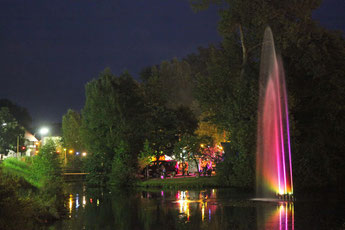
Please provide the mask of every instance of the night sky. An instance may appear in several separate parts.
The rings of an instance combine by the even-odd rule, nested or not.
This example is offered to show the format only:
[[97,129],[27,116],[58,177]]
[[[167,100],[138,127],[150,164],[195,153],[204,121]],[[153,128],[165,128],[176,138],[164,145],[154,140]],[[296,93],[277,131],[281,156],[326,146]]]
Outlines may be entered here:
[[[62,116],[69,108],[80,110],[84,103],[84,87],[85,83],[96,77],[106,67],[110,67],[115,75],[127,70],[136,78],[141,69],[175,57],[181,58],[196,51],[198,46],[207,46],[212,43],[218,43],[222,40],[217,31],[217,23],[220,19],[217,13],[217,8],[213,7],[206,11],[194,13],[186,0],[12,0],[0,0],[0,98],[7,98],[28,109],[36,125],[48,122],[60,122]],[[323,6],[314,13],[314,18],[327,28],[345,31],[345,0],[324,0]]]

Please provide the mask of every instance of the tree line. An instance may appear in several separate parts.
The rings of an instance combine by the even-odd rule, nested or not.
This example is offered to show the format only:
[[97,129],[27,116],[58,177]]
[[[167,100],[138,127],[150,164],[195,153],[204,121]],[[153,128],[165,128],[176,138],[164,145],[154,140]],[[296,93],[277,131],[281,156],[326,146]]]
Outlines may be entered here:
[[[111,180],[118,181],[131,181],[138,164],[138,155],[148,149],[154,154],[172,154],[184,136],[194,136],[203,132],[202,127],[208,127],[211,134],[212,126],[218,131],[210,138],[215,140],[221,133],[225,134],[225,140],[230,140],[230,144],[226,147],[224,160],[218,168],[218,174],[225,185],[253,188],[255,181],[255,163],[259,73],[262,38],[265,28],[269,25],[272,29],[277,50],[281,54],[286,72],[291,130],[293,171],[296,188],[321,187],[344,188],[344,123],[345,55],[344,36],[340,32],[327,30],[312,19],[312,12],[320,5],[321,1],[313,0],[307,2],[293,1],[225,0],[191,0],[192,7],[196,10],[207,9],[210,4],[220,4],[222,8],[220,12],[219,32],[223,38],[221,44],[211,45],[181,59],[174,59],[143,69],[138,82],[126,72],[117,77],[107,69],[86,85],[86,102],[81,114],[75,115],[79,120],[81,141],[85,149],[92,154],[87,163],[91,178],[104,183]],[[72,116],[73,111],[69,111],[65,116]]]
[[[288,94],[292,149],[293,174],[296,188],[317,187],[344,187],[344,116],[345,68],[343,64],[345,60],[344,35],[340,32],[327,30],[312,19],[312,12],[320,5],[321,1],[313,0],[306,2],[291,1],[227,0],[192,0],[191,5],[196,10],[205,10],[211,4],[220,4],[222,9],[220,13],[219,32],[223,38],[223,42],[204,48],[199,48],[197,53],[191,54],[181,59],[174,59],[142,69],[139,81],[135,80],[127,71],[116,77],[108,68],[86,85],[86,103],[81,113],[69,109],[63,120],[64,145],[77,150],[84,150],[91,154],[85,163],[90,173],[90,180],[106,183],[129,168],[131,173],[125,174],[131,182],[133,175],[138,169],[138,156],[145,156],[145,152],[158,156],[163,153],[170,155],[182,148],[185,142],[191,152],[197,154],[201,151],[195,143],[230,141],[225,150],[224,162],[217,169],[222,182],[227,185],[253,188],[255,179],[255,158],[260,54],[263,32],[267,25],[271,27],[274,35],[276,47],[282,57],[285,69]],[[26,110],[15,105],[8,100],[2,99],[0,104],[1,110],[1,130],[0,151],[16,150],[16,137],[25,135],[23,127],[29,127],[31,119]]]

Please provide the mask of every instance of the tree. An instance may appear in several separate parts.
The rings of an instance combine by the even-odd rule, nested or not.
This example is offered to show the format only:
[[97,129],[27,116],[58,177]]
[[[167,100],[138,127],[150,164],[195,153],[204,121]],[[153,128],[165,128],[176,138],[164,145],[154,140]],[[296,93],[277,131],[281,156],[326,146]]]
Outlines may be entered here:
[[59,218],[61,214],[65,209],[63,202],[65,195],[63,188],[64,188],[64,184],[62,176],[62,169],[61,160],[58,153],[56,151],[56,146],[53,140],[48,139],[44,145],[39,149],[38,155],[34,156],[31,167],[31,181],[36,181],[35,185],[39,188],[39,198],[41,205],[43,205],[45,210],[54,215],[55,218]]
[[[117,160],[125,160],[129,162],[122,162],[127,165],[128,170],[135,167],[137,156],[141,149],[143,144],[143,131],[142,127],[143,123],[141,117],[144,112],[141,90],[139,86],[127,72],[118,77],[115,76],[107,69],[100,74],[99,78],[87,83],[86,87],[86,102],[82,112],[82,121],[81,134],[84,145],[88,152],[88,159],[86,163],[86,167],[89,172],[88,178],[101,183],[107,182],[112,169],[112,163],[115,156]],[[118,150],[120,145],[126,148],[123,152]],[[122,157],[123,154],[128,154],[128,157]],[[116,155],[118,152],[121,156]]]
[[212,122],[206,119],[212,116],[207,114],[208,113],[204,113],[200,115],[199,120],[198,128],[196,129],[195,134],[201,137],[204,136],[210,136],[208,137],[212,138],[213,142],[212,144],[219,144],[226,141],[226,137],[228,136],[224,130],[222,130],[216,125]]
[[157,159],[162,155],[171,155],[173,152],[174,146],[182,135],[187,133],[192,134],[197,127],[197,120],[194,113],[191,109],[192,103],[194,99],[192,95],[189,64],[184,61],[181,62],[174,58],[171,62],[163,62],[158,66],[153,66],[151,69],[147,68],[143,71],[141,77],[143,80],[142,86],[144,90],[146,111],[145,120],[147,133],[145,135],[151,145],[150,145]]
[[83,151],[84,149],[81,138],[80,133],[80,129],[82,121],[81,117],[79,113],[71,109],[69,109],[62,119],[62,127],[63,139],[64,145],[77,151]]
[[135,179],[136,173],[135,168],[130,165],[128,165],[128,163],[133,161],[133,159],[131,159],[131,155],[127,152],[130,148],[123,142],[121,142],[117,147],[115,150],[115,154],[112,163],[112,169],[110,179],[110,183],[113,185],[120,187],[126,187],[131,186],[135,183],[136,177]]
[[[204,120],[211,122],[220,130],[225,130],[228,136],[224,138],[232,141],[232,153],[228,152],[227,155],[237,153],[243,160],[237,163],[244,165],[236,174],[232,173],[233,177],[230,182],[226,174],[221,182],[235,186],[246,187],[253,187],[255,175],[255,152],[257,93],[257,80],[255,75],[251,71],[247,71],[245,75],[241,76],[241,66],[236,64],[237,56],[222,48],[213,52],[210,57],[208,63],[207,74],[203,74],[198,75],[198,83],[196,89],[196,94],[201,109],[206,116]],[[236,175],[241,176],[241,179],[237,179]],[[225,161],[231,159],[225,156]],[[220,171],[219,174],[226,173],[225,171]],[[247,177],[242,177],[242,175],[247,175]]]
[[32,119],[29,113],[26,108],[22,107],[17,105],[11,101],[3,98],[4,99],[0,99],[0,108],[5,107],[7,107],[12,115],[18,122],[21,126],[25,127],[25,129],[30,129],[32,121]]
[[[238,163],[229,163],[228,167],[236,167],[240,164],[251,165],[242,153],[246,152],[251,155],[253,151],[249,146],[254,146],[255,120],[248,114],[255,114],[256,88],[256,79],[259,75],[260,49],[263,32],[266,26],[270,25],[274,35],[276,47],[281,52],[286,72],[292,133],[293,165],[294,181],[298,188],[313,186],[330,186],[340,187],[344,185],[344,166],[335,162],[344,162],[344,156],[340,153],[345,144],[340,140],[344,138],[344,119],[340,118],[344,111],[344,65],[340,64],[344,62],[345,57],[344,38],[340,33],[332,32],[325,29],[312,20],[312,11],[320,5],[320,0],[314,0],[306,2],[296,1],[271,1],[228,0],[220,2],[227,3],[222,11],[219,30],[224,38],[220,55],[216,55],[209,63],[208,73],[201,76],[199,88],[199,101],[209,102],[204,106],[211,106],[210,110],[215,114],[215,122],[231,125],[225,129],[229,131],[232,142],[231,149],[232,155],[225,159],[237,156]],[[199,9],[208,7],[207,5],[216,1],[195,0],[191,3]],[[207,99],[208,95],[202,96],[200,92],[208,92],[216,92],[216,96]],[[227,107],[231,111],[227,120]],[[230,169],[229,176],[241,169],[237,169],[233,173]],[[212,106],[217,97],[219,102]],[[221,88],[222,81],[226,86]],[[338,127],[335,131],[332,127]]]
[[194,161],[198,169],[199,167],[199,159],[203,157],[203,155],[204,145],[208,145],[213,141],[209,138],[204,136],[205,137],[195,136],[197,135],[184,134],[181,138],[181,140],[175,145],[174,150],[175,158],[179,161],[183,162],[188,161]]
[[144,168],[147,167],[150,162],[151,162],[152,158],[153,157],[155,156],[154,151],[150,146],[150,144],[148,140],[146,139],[144,143],[143,149],[138,156],[138,165],[139,173],[141,173]]
[[48,140],[39,150],[38,155],[34,157],[32,164],[32,175],[34,178],[34,180],[38,182],[38,188],[47,187],[53,180],[58,184],[62,182],[62,176],[61,161],[56,151],[56,146],[53,140]]
[[146,125],[145,127],[147,140],[151,143],[150,145],[151,149],[152,147],[153,153],[158,160],[161,155],[167,154],[165,155],[171,155],[173,150],[174,144],[178,141],[177,128],[177,117],[174,110],[166,108],[165,106],[156,105],[152,105],[148,107],[149,112],[147,113],[145,121]]
[[66,158],[67,165],[64,165],[75,170],[80,170],[83,166],[83,162],[81,156],[82,155],[68,154],[67,153],[68,149],[74,149],[73,153],[77,152],[81,153],[85,151],[85,147],[83,145],[80,133],[81,126],[82,122],[81,115],[77,112],[71,109],[69,109],[62,119],[62,126],[63,144],[66,150],[64,150],[66,154]]
[[24,142],[24,136],[25,132],[23,127],[19,125],[15,118],[12,115],[7,107],[4,107],[0,108],[0,153],[8,155],[6,154],[11,150],[16,152],[17,150],[17,145],[22,146]]

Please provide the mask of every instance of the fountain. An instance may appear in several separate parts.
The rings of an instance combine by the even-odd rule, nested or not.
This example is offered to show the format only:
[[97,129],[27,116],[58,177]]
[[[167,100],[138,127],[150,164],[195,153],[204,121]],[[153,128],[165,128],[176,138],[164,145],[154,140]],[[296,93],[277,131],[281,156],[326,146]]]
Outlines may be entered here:
[[286,90],[284,73],[281,58],[276,54],[272,32],[269,26],[265,31],[262,48],[260,72],[259,89],[258,129],[257,143],[256,164],[257,197],[268,198],[277,198],[283,200],[293,200],[293,185],[290,140],[288,110],[287,95]]

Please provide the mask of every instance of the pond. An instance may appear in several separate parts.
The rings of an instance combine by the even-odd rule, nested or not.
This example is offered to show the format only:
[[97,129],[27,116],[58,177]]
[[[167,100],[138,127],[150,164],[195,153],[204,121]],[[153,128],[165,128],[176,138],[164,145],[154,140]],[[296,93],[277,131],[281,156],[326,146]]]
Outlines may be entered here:
[[66,200],[66,205],[68,209],[68,215],[65,220],[54,223],[49,229],[128,229],[149,230],[162,229],[166,230],[173,229],[282,229],[286,230],[299,229],[345,229],[345,210],[344,201],[330,195],[306,196],[294,202],[273,202],[252,200],[254,194],[236,191],[231,189],[177,190],[149,190],[123,191],[96,189],[87,188],[84,184],[70,184],[69,191],[69,196]]

